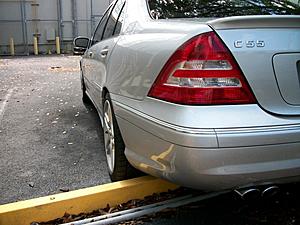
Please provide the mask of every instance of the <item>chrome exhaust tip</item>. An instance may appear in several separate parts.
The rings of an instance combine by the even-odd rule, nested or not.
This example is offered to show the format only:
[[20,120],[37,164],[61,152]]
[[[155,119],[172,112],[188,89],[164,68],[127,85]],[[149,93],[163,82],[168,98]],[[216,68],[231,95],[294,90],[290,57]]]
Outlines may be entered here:
[[243,200],[253,200],[258,199],[261,195],[261,194],[260,190],[255,188],[252,188],[250,189],[234,190],[234,192],[238,194]]
[[280,188],[277,186],[271,186],[262,191],[262,194],[261,192],[262,197],[266,198],[270,198],[276,195],[280,192]]

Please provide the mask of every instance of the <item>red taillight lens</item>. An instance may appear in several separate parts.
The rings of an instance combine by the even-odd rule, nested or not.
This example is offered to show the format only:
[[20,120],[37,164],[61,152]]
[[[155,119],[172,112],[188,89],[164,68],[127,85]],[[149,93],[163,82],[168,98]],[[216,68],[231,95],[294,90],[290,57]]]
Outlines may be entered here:
[[148,96],[175,103],[190,105],[234,104],[248,104],[256,102],[255,98],[240,69],[229,51],[214,32],[210,32],[194,37],[183,45],[173,54],[164,67],[149,92]]

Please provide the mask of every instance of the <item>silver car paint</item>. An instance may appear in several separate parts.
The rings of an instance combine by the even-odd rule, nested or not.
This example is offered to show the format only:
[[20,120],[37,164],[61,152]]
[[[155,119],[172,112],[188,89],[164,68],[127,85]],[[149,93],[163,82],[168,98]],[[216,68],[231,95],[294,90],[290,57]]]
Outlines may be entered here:
[[112,94],[112,98],[117,102],[120,102],[127,106],[153,118],[175,125],[186,128],[203,129],[225,129],[240,128],[263,127],[287,125],[293,125],[300,124],[300,116],[287,117],[268,113],[259,106],[255,104],[248,105],[216,106],[189,106],[170,103],[147,97],[142,101],[137,100],[119,95]]
[[[273,57],[279,53],[297,53],[296,56],[300,61],[300,23],[298,28],[281,29],[277,28],[259,29],[218,30],[216,31],[231,51],[240,66],[256,97],[260,105],[266,110],[273,113],[285,115],[300,115],[300,106],[288,104],[282,97],[278,85],[278,78],[277,81],[274,71],[274,64]],[[245,41],[250,40],[265,40],[265,47],[261,48],[257,47],[249,48],[238,48],[234,47],[234,42],[237,40],[241,40]],[[292,62],[294,62],[295,71],[288,77],[284,77],[293,83],[299,84],[299,78],[297,77],[296,66],[296,59]],[[294,96],[298,96],[296,92],[299,92],[300,86],[298,85],[295,87],[290,85],[289,89],[294,92]],[[289,74],[286,67],[291,65],[285,65],[285,75]]]
[[[115,45],[118,39],[118,37],[114,38],[108,39],[94,45],[86,52],[82,62],[84,68],[88,68],[88,72],[85,73],[85,80],[87,84],[87,87],[91,96],[95,103],[97,108],[101,110],[102,108],[102,91],[107,79],[107,64],[109,59],[111,55],[111,52]],[[104,57],[100,54],[103,49],[108,49],[108,54]]]
[[[164,121],[154,118],[126,105],[122,102],[115,101],[115,108],[116,114],[120,117],[142,129],[147,131],[160,138],[179,145],[191,147],[211,148],[218,147],[233,147],[246,146],[269,145],[275,144],[299,142],[300,130],[300,124],[296,125],[266,126],[242,128],[228,128],[230,127],[222,128],[185,128],[181,126],[167,123]],[[179,139],[177,134],[182,134],[186,138]],[[160,132],[156,131],[160,128]],[[216,116],[213,113],[212,116]]]
[[[224,29],[217,31],[240,65],[260,104],[225,106],[187,106],[174,104],[147,97],[148,91],[167,60],[177,48],[192,37],[213,30],[207,24],[194,21],[163,20],[155,21],[150,18],[145,0],[128,0],[126,4],[127,14],[120,36],[114,40],[108,57],[104,64],[95,55],[94,62],[89,69],[91,74],[95,81],[87,91],[97,106],[101,116],[103,89],[107,89],[110,93],[118,123],[126,146],[126,156],[133,165],[144,172],[171,180],[185,186],[209,190],[224,189],[263,183],[268,182],[286,182],[283,178],[299,180],[300,172],[300,114],[299,107],[287,104],[280,95],[272,66],[272,56],[283,49],[294,52],[299,52],[299,42],[289,38],[299,35],[299,29],[289,29],[285,31],[277,28],[267,29],[244,29],[243,31],[236,29]],[[266,38],[267,45],[265,49],[233,49],[233,44],[236,39],[259,38]],[[268,32],[274,37],[278,36],[293,41],[285,45],[274,38],[269,38]],[[94,54],[98,56],[105,45],[101,42],[94,46]],[[267,74],[265,78],[259,76],[256,72],[263,68],[268,69],[262,74]],[[260,63],[263,58],[259,54],[270,57],[270,62]],[[216,24],[224,24],[221,19]],[[256,84],[254,79],[259,79]],[[234,23],[238,23],[235,17]],[[255,63],[259,63],[259,68]]]
[[[170,21],[158,22],[150,21],[143,24],[138,25],[139,29],[146,29],[141,32],[128,34],[121,36],[113,51],[112,58],[116,61],[109,65],[109,70],[112,75],[109,79],[107,84],[110,88],[110,92],[123,96],[139,100],[143,100],[147,95],[155,79],[166,62],[178,47],[191,38],[199,33],[211,31],[209,27],[205,25],[193,22],[181,23]],[[178,29],[178,27],[183,27],[183,29]],[[117,62],[117,67],[115,62]]]
[[[277,54],[273,57],[273,61],[274,71],[277,81],[277,83],[283,99],[289,104],[294,105],[300,105],[300,59],[300,53],[285,53],[283,54]],[[290,79],[286,79],[286,74],[290,74]]]
[[207,21],[207,23],[215,29],[217,30],[232,29],[246,29],[253,28],[251,29],[264,28],[299,28],[300,21],[300,17],[298,16],[294,16],[284,15],[280,16],[268,15],[265,15],[261,16],[236,16],[224,18],[214,19],[216,20]]
[[[126,145],[126,155],[128,159],[134,166],[147,173],[164,178],[179,184],[190,187],[205,190],[215,190],[235,188],[270,183],[278,183],[299,180],[300,168],[300,158],[299,125],[291,132],[291,127],[283,129],[278,127],[273,129],[263,128],[255,130],[242,129],[236,130],[236,134],[229,134],[230,130],[226,130],[227,136],[221,137],[221,141],[230,141],[233,136],[239,134],[239,144],[244,143],[251,144],[247,146],[231,147],[213,147],[224,143],[220,142],[219,136],[213,134],[212,130],[206,130],[183,129],[180,127],[169,126],[165,124],[159,124],[159,121],[152,122],[147,117],[143,117],[137,113],[128,111],[121,103],[116,103],[114,109],[118,115],[118,122],[122,132]],[[275,135],[282,136],[281,144],[271,137]],[[266,140],[263,138],[257,138],[261,133],[265,133]],[[217,142],[213,142],[213,137],[217,137]],[[196,144],[197,139],[202,141]]]

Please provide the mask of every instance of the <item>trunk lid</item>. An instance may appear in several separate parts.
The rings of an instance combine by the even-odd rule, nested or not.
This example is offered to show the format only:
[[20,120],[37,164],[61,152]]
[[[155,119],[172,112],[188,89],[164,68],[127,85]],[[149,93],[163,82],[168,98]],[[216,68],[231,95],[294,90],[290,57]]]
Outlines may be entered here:
[[273,113],[283,115],[300,115],[300,16],[244,16],[240,17],[230,17],[207,22],[215,31],[225,43],[237,61],[255,95],[259,105],[266,110]]
[[273,57],[273,62],[275,74],[277,81],[279,89],[283,98],[288,104],[293,105],[300,105],[300,53],[285,53],[281,54],[278,54]]

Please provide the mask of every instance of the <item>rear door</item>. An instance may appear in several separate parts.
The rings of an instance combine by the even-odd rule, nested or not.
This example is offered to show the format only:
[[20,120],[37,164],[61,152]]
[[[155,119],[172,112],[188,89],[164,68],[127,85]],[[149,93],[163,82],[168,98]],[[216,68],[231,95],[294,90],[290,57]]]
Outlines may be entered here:
[[89,48],[85,53],[82,60],[83,73],[86,87],[89,94],[92,98],[94,102],[96,93],[95,89],[94,80],[94,68],[95,64],[94,62],[96,47],[97,49],[96,44],[100,42],[101,41],[104,29],[109,17],[112,5],[106,11],[103,16],[98,25],[95,31],[91,40]]
[[119,37],[120,32],[124,17],[125,0],[118,0],[114,4],[106,22],[105,25],[99,25],[100,29],[104,32],[99,32],[100,36],[93,38],[92,43],[94,44],[88,51],[91,71],[90,76],[91,81],[93,88],[93,99],[98,109],[101,110],[102,108],[102,94],[104,85],[106,81],[107,74],[107,65],[110,58],[111,53]]

